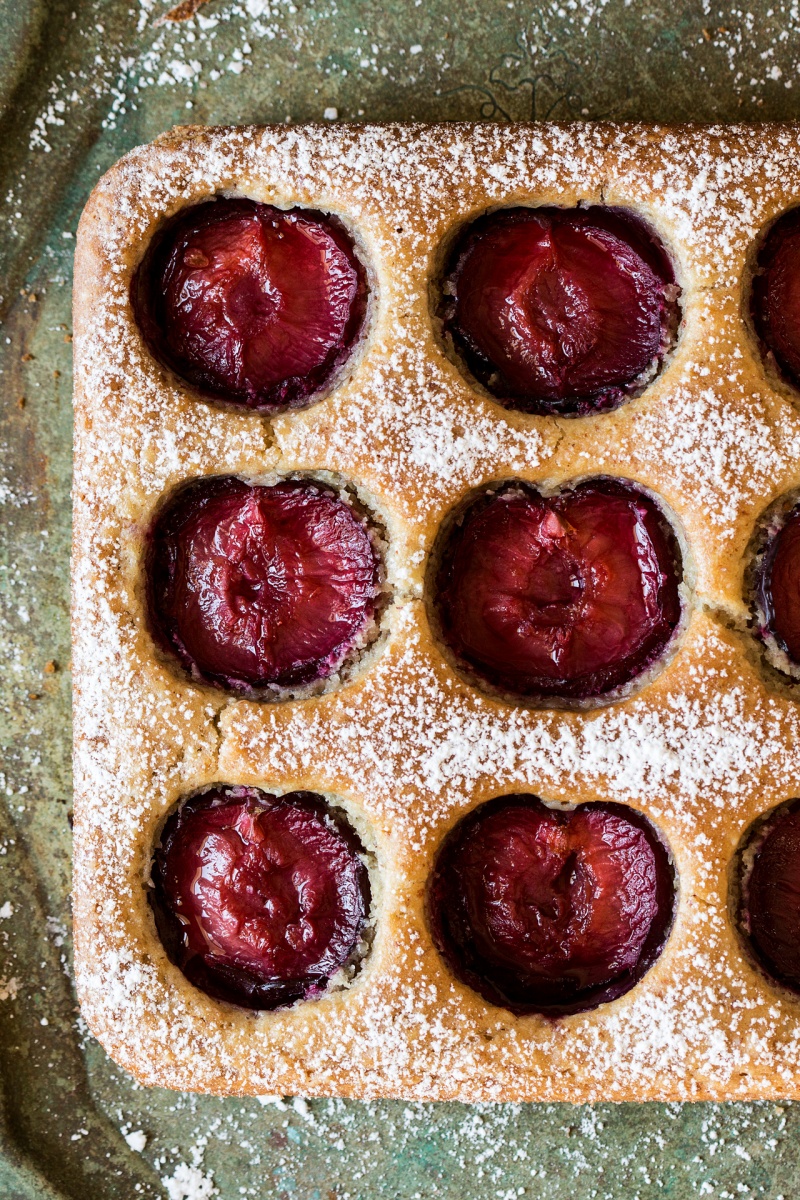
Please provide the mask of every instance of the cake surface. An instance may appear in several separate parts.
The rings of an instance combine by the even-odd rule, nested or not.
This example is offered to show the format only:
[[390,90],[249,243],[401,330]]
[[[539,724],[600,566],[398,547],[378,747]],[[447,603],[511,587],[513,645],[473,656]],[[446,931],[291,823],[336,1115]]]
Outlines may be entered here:
[[[733,919],[729,888],[737,847],[754,820],[800,793],[800,712],[796,685],[767,664],[752,634],[748,579],[752,542],[762,514],[800,486],[800,413],[792,388],[762,359],[747,316],[747,281],[763,229],[799,201],[800,128],[785,126],[659,128],[587,124],[178,129],[126,156],[98,183],[80,223],[75,284],[75,508],[73,574],[75,713],[75,920],[77,981],[84,1016],[112,1057],[146,1084],[225,1094],[287,1094],[477,1100],[800,1099],[800,998],[769,980],[745,952]],[[483,692],[459,671],[433,635],[426,602],[429,556],[444,518],[476,490],[491,483],[522,480],[545,493],[596,475],[630,481],[659,500],[682,542],[684,622],[668,655],[615,701],[567,709],[521,704]],[[555,1019],[494,1006],[455,978],[431,941],[424,895],[435,852],[458,820],[487,799],[528,792],[554,803],[623,802],[648,817],[672,851],[678,892],[676,920],[661,956],[630,991],[592,1010]],[[382,531],[388,600],[358,662],[310,688],[270,700],[233,696],[183,672],[155,644],[145,615],[148,532],[167,497],[194,478],[229,474],[254,483],[310,478],[365,507]],[[535,415],[502,407],[465,373],[442,338],[431,294],[451,241],[466,223],[498,207],[580,205],[625,207],[652,225],[672,257],[681,291],[682,328],[658,375],[612,411],[574,417]],[[175,802],[213,784],[321,794],[343,809],[369,851],[374,939],[356,976],[316,999],[261,1014],[211,999],[188,982],[160,945],[148,898],[153,848]],[[275,415],[224,407],[200,396],[154,359],[133,318],[130,283],[156,231],[181,209],[221,194],[329,214],[346,226],[367,268],[369,293],[364,335],[349,360],[310,407]]]

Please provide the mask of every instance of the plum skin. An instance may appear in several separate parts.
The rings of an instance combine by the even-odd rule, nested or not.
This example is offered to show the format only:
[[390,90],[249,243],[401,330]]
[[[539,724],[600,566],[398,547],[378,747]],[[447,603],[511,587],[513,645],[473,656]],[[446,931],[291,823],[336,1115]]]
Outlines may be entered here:
[[[434,627],[460,667],[496,692],[509,698],[574,702],[611,696],[634,680],[662,655],[679,626],[683,611],[681,554],[674,532],[652,499],[629,482],[598,476],[546,498],[531,484],[515,481],[484,490],[442,528],[429,579],[428,596]],[[614,595],[615,578],[607,568],[612,561],[627,573],[628,589],[623,597]],[[622,600],[634,611],[640,628],[630,637],[619,617]],[[591,511],[593,504],[608,522],[614,538]],[[626,558],[619,553],[625,538],[632,552]],[[592,606],[599,619],[590,621]]]
[[305,407],[319,397],[353,351],[365,324],[369,291],[366,272],[349,233],[337,217],[306,208],[285,210],[244,198],[219,197],[181,210],[156,233],[133,277],[130,294],[135,320],[153,357],[209,399],[267,414]]
[[647,818],[625,805],[599,802],[566,809],[551,807],[533,795],[515,794],[485,802],[462,819],[447,835],[437,854],[427,888],[426,911],[434,942],[454,975],[489,1002],[521,1015],[536,1013],[555,1018],[589,1010],[621,996],[635,986],[662,953],[674,921],[677,899],[676,876],[667,848]]
[[788,515],[781,527],[774,533],[764,555],[756,580],[756,596],[763,620],[760,632],[763,639],[771,635],[793,663],[800,665],[800,507],[796,507]]
[[771,355],[784,379],[796,387],[800,387],[800,209],[795,208],[786,213],[776,221],[769,231],[758,253],[751,291],[750,312],[754,327],[766,355]]
[[270,1010],[322,995],[330,980],[355,952],[370,909],[371,891],[362,842],[342,814],[314,792],[298,791],[277,796],[251,787],[215,785],[190,797],[168,817],[153,859],[149,899],[160,938],[170,961],[197,987],[211,997],[254,1010]]
[[179,661],[194,679],[257,698],[323,681],[347,661],[362,634],[376,616],[380,590],[381,562],[365,522],[339,495],[313,479],[289,479],[270,485],[251,484],[237,477],[202,477],[184,486],[158,513],[150,531],[146,567],[148,620],[153,637],[161,650]]
[[505,407],[541,415],[579,416],[614,409],[629,396],[638,394],[661,366],[677,332],[681,313],[673,263],[656,234],[638,215],[622,208],[590,206],[571,209],[544,207],[503,209],[477,218],[457,240],[444,269],[439,313],[445,338],[450,338],[474,377]]
[[[800,994],[800,800],[795,799],[769,814],[746,838],[744,850],[739,856],[740,868],[738,922],[749,949],[764,972],[774,981],[796,994]],[[743,869],[743,860],[751,855],[750,869]]]

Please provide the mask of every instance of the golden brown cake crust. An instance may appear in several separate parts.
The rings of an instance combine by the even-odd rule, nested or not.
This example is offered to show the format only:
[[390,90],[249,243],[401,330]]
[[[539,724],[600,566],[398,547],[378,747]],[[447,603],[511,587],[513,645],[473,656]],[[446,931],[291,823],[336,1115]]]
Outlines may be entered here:
[[[75,924],[78,986],[85,1019],[113,1058],[147,1084],[210,1092],[480,1100],[660,1100],[800,1097],[800,1001],[772,986],[745,960],[728,914],[728,865],[742,833],[757,815],[800,792],[800,706],[765,672],[747,634],[743,584],[746,550],[761,511],[800,483],[800,413],[787,388],[768,377],[742,318],[742,281],[760,229],[800,199],[800,127],[659,128],[588,124],[179,129],[127,155],[97,184],[79,227],[75,290],[74,670],[75,674]],[[599,473],[634,479],[664,498],[683,532],[693,584],[688,625],[667,667],[625,702],[581,712],[538,711],[489,699],[454,674],[431,638],[422,597],[426,557],[443,516],[471,489],[493,479],[522,478],[546,487]],[[273,704],[237,700],[185,680],[155,655],[143,618],[140,575],[145,533],[159,499],[187,478],[224,472],[259,477],[295,472],[332,473],[354,483],[385,521],[390,537],[388,571],[394,594],[387,641],[356,679],[321,697]],[[452,823],[487,798],[518,790],[559,801],[623,800],[648,814],[670,842],[680,879],[678,920],[661,959],[631,993],[594,1011],[553,1021],[494,1008],[452,978],[432,945],[423,916],[423,892],[433,853]],[[673,252],[683,290],[684,322],[677,349],[645,394],[607,415],[569,420],[509,413],[473,390],[438,345],[427,294],[442,242],[460,223],[496,205],[582,202],[626,205],[644,213]],[[382,884],[375,947],[354,986],[291,1009],[255,1015],[215,1002],[193,988],[164,957],[145,896],[150,856],[159,825],[178,797],[214,781],[285,790],[309,788],[342,797],[374,830]],[[201,402],[154,363],[139,337],[127,298],[131,274],[163,217],[220,191],[338,213],[372,262],[374,299],[368,340],[339,387],[312,408],[267,420]]]

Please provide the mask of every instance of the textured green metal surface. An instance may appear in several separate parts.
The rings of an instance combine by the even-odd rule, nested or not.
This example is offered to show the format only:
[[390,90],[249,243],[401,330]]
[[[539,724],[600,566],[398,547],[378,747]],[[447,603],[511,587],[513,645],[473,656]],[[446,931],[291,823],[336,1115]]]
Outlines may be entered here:
[[164,0],[49,0],[0,0],[0,391],[3,403],[0,470],[3,546],[0,564],[0,720],[4,744],[0,792],[0,1197],[10,1200],[250,1197],[298,1200],[574,1198],[795,1197],[800,1189],[800,1105],[489,1106],[227,1101],[140,1089],[109,1061],[80,1024],[70,980],[69,898],[70,806],[68,588],[70,448],[70,298],[72,239],[80,211],[98,174],[129,148],[177,122],[306,121],[336,107],[340,119],[423,119],[596,118],[686,120],[800,117],[800,13],[797,3],[756,4],[750,11],[700,2],[564,1],[534,7],[506,0],[409,0],[392,8],[375,0],[213,0],[188,25],[156,25]]

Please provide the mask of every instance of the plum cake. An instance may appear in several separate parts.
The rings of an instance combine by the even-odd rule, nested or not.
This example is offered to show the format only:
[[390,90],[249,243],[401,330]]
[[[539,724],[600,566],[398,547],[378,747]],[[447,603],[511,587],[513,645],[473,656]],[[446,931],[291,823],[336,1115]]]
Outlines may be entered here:
[[782,125],[666,128],[590,123],[575,125],[387,125],[176,129],[125,156],[96,186],[80,222],[75,275],[75,499],[73,581],[75,738],[75,924],[77,985],[87,1023],[112,1057],[146,1084],[225,1094],[571,1101],[800,1098],[800,127]]

